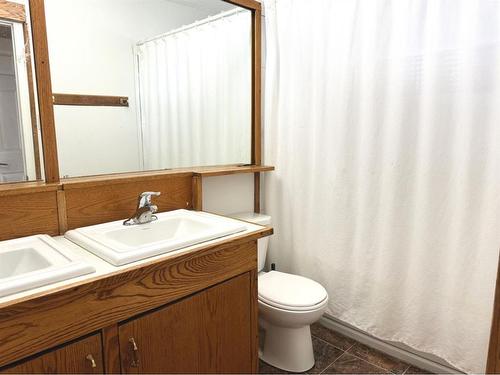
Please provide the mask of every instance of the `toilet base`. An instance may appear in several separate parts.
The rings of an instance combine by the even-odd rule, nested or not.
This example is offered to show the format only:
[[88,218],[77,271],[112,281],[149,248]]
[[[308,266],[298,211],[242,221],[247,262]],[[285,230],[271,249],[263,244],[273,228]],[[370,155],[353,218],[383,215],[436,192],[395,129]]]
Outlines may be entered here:
[[296,328],[287,328],[269,324],[264,324],[265,336],[261,347],[259,353],[261,359],[272,366],[291,372],[304,372],[312,368],[315,364],[310,328],[309,325]]

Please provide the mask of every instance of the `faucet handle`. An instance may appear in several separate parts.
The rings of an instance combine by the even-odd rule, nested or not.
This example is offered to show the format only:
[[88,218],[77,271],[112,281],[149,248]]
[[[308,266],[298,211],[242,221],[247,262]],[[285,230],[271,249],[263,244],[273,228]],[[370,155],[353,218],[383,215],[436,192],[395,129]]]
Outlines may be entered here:
[[139,208],[143,207],[147,205],[151,205],[152,201],[152,196],[160,196],[161,194],[161,192],[144,192],[140,194],[139,199]]
[[145,197],[150,196],[148,197],[155,196],[160,196],[161,194],[161,192],[144,192],[140,194],[140,197]]

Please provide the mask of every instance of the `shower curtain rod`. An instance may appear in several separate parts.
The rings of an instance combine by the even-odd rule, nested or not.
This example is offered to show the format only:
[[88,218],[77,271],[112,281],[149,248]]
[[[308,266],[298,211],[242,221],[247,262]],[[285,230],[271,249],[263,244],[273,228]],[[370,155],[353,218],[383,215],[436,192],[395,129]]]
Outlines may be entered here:
[[241,12],[248,11],[245,9],[234,9],[229,11],[220,13],[220,14],[214,16],[210,16],[205,19],[198,21],[188,25],[186,25],[163,34],[158,35],[144,40],[137,43],[137,46],[141,46],[149,42],[164,38],[172,35],[192,29],[212,22],[220,20],[227,17],[232,16]]

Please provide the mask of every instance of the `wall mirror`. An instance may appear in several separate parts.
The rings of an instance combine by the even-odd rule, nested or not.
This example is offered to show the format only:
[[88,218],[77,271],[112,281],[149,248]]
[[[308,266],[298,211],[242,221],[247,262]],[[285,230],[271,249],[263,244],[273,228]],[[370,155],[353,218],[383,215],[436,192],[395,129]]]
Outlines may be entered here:
[[202,166],[241,164],[252,163],[252,12],[221,0],[45,0],[45,9],[60,175],[65,178],[81,176]]
[[0,183],[7,183],[39,180],[43,179],[40,153],[40,140],[39,123],[37,113],[36,91],[33,68],[31,34],[29,24],[28,6],[21,1],[17,2],[3,1],[0,8]]

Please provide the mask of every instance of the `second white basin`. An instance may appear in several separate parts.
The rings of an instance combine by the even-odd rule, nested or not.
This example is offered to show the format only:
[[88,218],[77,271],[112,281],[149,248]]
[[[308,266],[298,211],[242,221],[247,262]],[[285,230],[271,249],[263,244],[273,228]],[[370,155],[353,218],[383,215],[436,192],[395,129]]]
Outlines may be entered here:
[[95,268],[82,260],[74,259],[71,254],[67,252],[53,239],[49,236],[45,235],[39,235],[0,242],[0,297],[35,288],[76,277],[95,272]]
[[68,231],[64,236],[68,239],[112,264],[118,266],[162,254],[207,241],[222,237],[242,231],[246,229],[246,225],[239,221],[207,213],[184,210],[178,210],[169,212],[157,214],[158,219],[148,224],[125,226],[122,220]]

